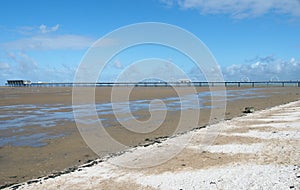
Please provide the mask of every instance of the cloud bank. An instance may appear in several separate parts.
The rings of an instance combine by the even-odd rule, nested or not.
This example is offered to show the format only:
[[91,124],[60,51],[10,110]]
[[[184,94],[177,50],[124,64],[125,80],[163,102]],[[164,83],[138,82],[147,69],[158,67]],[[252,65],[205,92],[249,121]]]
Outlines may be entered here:
[[252,81],[263,81],[294,80],[298,80],[300,79],[299,75],[300,71],[300,61],[293,58],[289,60],[285,60],[277,58],[273,56],[268,56],[266,57],[257,57],[251,60],[249,60],[244,64],[236,64],[223,68],[223,73],[225,80],[230,81],[243,81],[247,80]]
[[15,29],[6,29],[7,31],[16,32],[21,34],[20,38],[13,41],[3,42],[5,43],[0,44],[0,48],[6,51],[17,50],[22,51],[35,50],[39,51],[40,50],[58,50],[69,49],[73,50],[84,49],[90,47],[94,43],[96,39],[89,37],[80,35],[62,34],[55,33],[59,30],[60,26],[59,24],[53,25],[55,26],[50,27],[44,24],[39,25],[41,26],[26,26],[18,27]]
[[42,64],[37,62],[34,58],[23,52],[11,52],[7,54],[7,59],[9,59],[9,62],[0,62],[0,85],[5,85],[6,80],[13,79],[26,79],[30,80],[34,82],[40,81],[51,82],[70,82],[73,80],[74,74],[76,70],[76,65],[72,66],[66,64],[54,64],[50,66],[46,66]]
[[[74,63],[68,63],[69,56],[71,56],[73,52],[79,52],[78,50],[84,51],[94,43],[95,39],[86,36],[65,34],[59,34],[55,33],[61,28],[59,24],[50,27],[44,24],[37,26],[28,26],[18,27],[15,29],[8,29],[4,27],[4,30],[20,34],[17,40],[0,43],[0,84],[3,85],[7,79],[28,79],[34,81],[42,80],[43,81],[54,82],[72,81],[76,69],[67,65],[69,64],[74,65],[74,68],[80,60]],[[56,62],[50,63],[46,61],[44,62],[40,60],[36,61],[32,55],[39,53],[43,53],[46,52],[53,52],[53,55],[60,59]],[[71,55],[61,55],[60,52],[64,52],[66,49]],[[65,61],[64,65],[58,64]]]
[[160,1],[169,7],[176,5],[183,9],[194,9],[198,10],[202,14],[227,14],[236,19],[251,18],[258,17],[270,13],[287,15],[295,17],[300,17],[300,0],[162,0]]

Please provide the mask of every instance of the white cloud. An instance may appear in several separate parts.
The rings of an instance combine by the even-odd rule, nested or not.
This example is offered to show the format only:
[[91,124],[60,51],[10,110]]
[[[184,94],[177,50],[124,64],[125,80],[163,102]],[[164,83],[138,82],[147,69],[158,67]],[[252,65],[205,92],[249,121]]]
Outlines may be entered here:
[[114,67],[118,69],[122,69],[123,67],[123,66],[120,60],[115,60],[113,64]]
[[9,64],[5,62],[0,62],[0,70],[6,70],[10,68]]
[[[201,14],[230,14],[233,18],[238,19],[253,17],[258,17],[268,13],[284,14],[299,17],[300,15],[300,0],[174,0],[181,8],[186,9],[195,9],[199,10]],[[174,4],[169,1],[161,1],[168,5]]]
[[7,50],[24,50],[22,51],[31,50],[47,50],[68,49],[83,49],[88,47],[91,46],[94,41],[94,39],[88,37],[76,35],[65,35],[47,36],[41,35],[43,36],[34,36],[29,38],[25,38],[10,42],[9,42],[2,44],[2,47]]
[[249,79],[252,81],[267,81],[276,79],[277,80],[299,80],[300,66],[300,61],[293,58],[289,60],[285,60],[274,58],[276,57],[268,56],[266,57],[258,57],[252,60],[252,63],[241,64],[237,64],[233,65],[223,68],[223,72],[225,80],[229,80],[236,81],[242,80],[245,78]]
[[42,24],[39,26],[18,26],[14,28],[9,28],[5,26],[0,26],[0,29],[7,32],[13,33],[17,33],[23,35],[30,35],[45,34],[58,31],[58,30],[60,27],[59,23],[51,27],[46,26],[48,25]]
[[[72,50],[85,49],[90,47],[95,43],[96,39],[90,37],[77,35],[39,35],[37,36],[30,37],[28,38],[24,38],[17,40],[0,44],[0,48],[1,48],[7,51],[14,50],[28,51],[29,50],[67,50],[65,49]],[[112,46],[118,43],[117,40],[111,39],[102,39],[101,44],[96,45],[93,47],[106,46],[104,47],[111,46]]]
[[54,32],[58,30],[60,26],[59,24],[54,25],[56,26],[51,27],[47,27],[47,26],[43,24],[39,26],[40,32],[43,34],[51,32]]
[[54,82],[70,82],[73,80],[75,71],[77,67],[72,64],[63,64],[59,65],[55,64],[51,65],[43,65],[38,63],[34,58],[27,54],[23,52],[8,52],[7,55],[8,63],[4,62],[0,62],[0,85],[2,85],[9,79],[27,79],[35,82],[39,81]]
[[38,63],[32,58],[28,55],[23,52],[19,52],[16,54],[12,52],[11,51],[8,55],[8,57],[12,59],[16,64],[14,69],[19,72],[22,73],[31,73],[35,71],[38,67]]

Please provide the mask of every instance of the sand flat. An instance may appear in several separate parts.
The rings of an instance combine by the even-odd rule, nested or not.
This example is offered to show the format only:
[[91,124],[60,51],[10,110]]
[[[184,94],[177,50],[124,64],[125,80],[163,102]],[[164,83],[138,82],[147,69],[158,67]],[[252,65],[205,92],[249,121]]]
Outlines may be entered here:
[[[197,129],[167,140],[145,147],[141,146],[134,148],[127,152],[121,155],[108,158],[90,167],[81,167],[76,171],[53,178],[49,179],[39,179],[35,182],[22,184],[19,189],[92,189],[116,189],[120,188],[125,189],[300,189],[300,153],[299,149],[300,137],[300,124],[290,129],[288,123],[294,121],[288,119],[289,112],[295,120],[300,121],[300,101],[296,101],[288,104],[278,106],[219,123],[207,127],[212,128],[217,126],[223,128],[223,135],[226,134],[230,137],[227,142],[220,145],[213,144],[205,146],[200,144],[206,129]],[[129,167],[136,160],[143,161],[149,157],[159,157],[160,155],[142,155],[141,152],[147,149],[155,153],[159,149],[161,154],[165,152],[169,151],[170,144],[180,142],[182,138],[190,138],[190,143],[186,145],[185,149],[168,161],[157,166],[148,168],[144,167],[135,169],[122,167],[115,164],[128,163]],[[243,128],[251,128],[253,132],[261,127],[254,124],[253,120],[260,120],[261,124],[269,122],[262,118],[275,118],[273,130],[256,137],[259,142],[251,141],[252,142],[239,141],[239,133],[232,133],[232,129]],[[288,135],[284,138],[280,135],[275,138],[266,138],[281,131],[284,129],[289,133],[293,132],[293,135]],[[279,131],[277,120],[283,120],[279,123],[282,125]],[[237,137],[236,141],[232,141],[233,137]],[[241,132],[247,138],[247,133]],[[138,161],[134,165],[139,164]]]
[[[100,158],[94,152],[90,150],[80,135],[74,121],[68,119],[72,114],[72,88],[61,87],[55,88],[56,87],[11,88],[5,87],[0,89],[0,122],[6,123],[11,122],[14,128],[8,128],[1,130],[0,136],[1,140],[11,136],[22,137],[32,137],[32,134],[41,139],[42,146],[30,146],[30,143],[26,145],[10,143],[0,147],[0,186],[23,182],[35,178],[48,175],[58,171],[79,166],[88,161]],[[225,115],[225,119],[231,119],[238,116],[244,115],[242,112],[245,107],[252,106],[259,110],[294,101],[299,99],[300,88],[291,87],[281,88],[257,88],[248,90],[249,88],[239,88],[231,87],[227,89],[232,96],[228,99],[226,111]],[[160,129],[148,134],[138,134],[130,133],[122,128],[117,122],[114,122],[114,116],[110,114],[103,115],[103,117],[110,121],[107,132],[120,142],[132,147],[141,144],[149,143],[146,139],[152,140],[158,137],[174,135],[174,130],[180,116],[180,110],[168,112],[165,121]],[[176,96],[176,92],[170,88],[147,88],[139,87],[134,89],[130,96],[130,101],[140,101],[166,98]],[[258,143],[265,140],[257,138],[258,134],[252,132],[252,137],[242,136],[244,135],[234,136],[226,134],[220,136],[215,142],[220,145],[227,144],[228,138],[233,142],[241,141],[245,143]],[[209,120],[211,110],[208,108],[201,108],[198,126],[192,126],[187,123],[186,128],[182,131],[189,131],[196,127],[201,127],[207,125]],[[110,102],[110,98],[111,88],[102,87],[104,88],[96,88],[96,103],[103,104]],[[58,114],[59,118],[47,119],[43,122],[31,123],[32,119],[43,119],[44,115],[37,115],[31,116],[32,113],[39,113],[44,110],[43,114]],[[272,121],[264,121],[262,116],[262,120],[252,120],[246,121],[250,124],[255,124],[260,126],[262,132],[268,132],[270,129],[262,131],[262,124],[267,123],[265,127],[270,127],[269,125]],[[149,112],[146,110],[140,110],[132,114],[139,116],[141,120],[149,118]],[[224,157],[225,162],[230,162],[232,157],[219,151],[219,155]],[[19,116],[15,115],[7,116],[10,113],[20,111],[27,114]],[[201,87],[196,90],[205,94],[209,89],[205,87]],[[249,131],[253,129],[230,129],[236,132]],[[293,128],[298,126],[294,118],[289,120],[291,120]],[[212,118],[214,123],[218,122],[220,118]],[[283,131],[273,135],[274,137],[279,134],[286,135]],[[20,128],[16,127],[13,121],[18,125],[25,125]],[[207,158],[215,153],[207,152]],[[19,120],[27,117],[30,119],[24,121]],[[209,97],[203,97],[205,101],[209,101]],[[282,113],[275,113],[271,116],[276,116]],[[206,156],[198,158],[205,160]],[[209,102],[204,104],[209,107]],[[193,150],[185,150],[190,153]],[[244,123],[247,119],[239,122]],[[19,108],[12,108],[17,105]],[[216,165],[214,161],[211,165]],[[279,129],[281,126],[275,126]]]

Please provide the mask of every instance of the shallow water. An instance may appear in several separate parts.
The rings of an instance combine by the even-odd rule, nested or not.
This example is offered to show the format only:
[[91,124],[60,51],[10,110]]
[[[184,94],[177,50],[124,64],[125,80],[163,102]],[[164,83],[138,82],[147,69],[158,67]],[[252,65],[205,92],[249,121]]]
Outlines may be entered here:
[[[26,104],[22,105],[1,106],[0,125],[0,146],[8,145],[9,144],[13,146],[30,146],[34,147],[43,146],[47,144],[44,140],[61,137],[68,134],[51,134],[50,129],[49,132],[39,132],[39,130],[33,130],[39,128],[48,128],[60,126],[63,127],[65,122],[74,122],[73,107],[60,104]],[[112,122],[116,122],[116,119],[110,120],[106,116],[116,113],[137,113],[143,110],[149,110],[149,106],[152,111],[162,110],[173,111],[192,109],[209,109],[213,107],[204,105],[208,102],[211,95],[217,96],[217,101],[223,101],[225,106],[225,100],[223,96],[223,92],[211,92],[207,91],[192,95],[187,95],[180,98],[178,97],[168,97],[160,99],[161,101],[145,100],[138,100],[127,102],[107,103],[95,104],[96,111],[104,127],[110,127]],[[255,87],[250,89],[232,90],[227,90],[227,101],[231,101],[262,97],[266,97],[268,96]],[[90,116],[89,112],[85,112],[84,106],[76,106],[76,110],[80,112],[82,110],[81,115],[86,118]],[[91,124],[99,121],[89,119],[76,121],[87,124]],[[134,118],[126,116],[122,117],[118,117],[118,121],[127,121]],[[134,119],[139,119],[140,115],[135,115]],[[159,103],[162,101],[164,104]]]

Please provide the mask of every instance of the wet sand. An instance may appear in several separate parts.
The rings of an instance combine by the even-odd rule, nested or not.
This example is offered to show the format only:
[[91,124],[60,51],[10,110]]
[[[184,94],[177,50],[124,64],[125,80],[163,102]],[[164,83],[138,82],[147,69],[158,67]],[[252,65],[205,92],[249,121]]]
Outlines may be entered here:
[[[35,178],[76,166],[81,165],[89,160],[98,158],[97,154],[90,150],[81,137],[74,121],[65,121],[52,127],[26,126],[27,133],[39,131],[40,132],[50,133],[54,135],[60,134],[64,134],[64,137],[44,139],[45,145],[36,147],[28,146],[19,146],[5,145],[0,147],[0,186],[22,182],[30,179]],[[66,112],[71,111],[72,99],[72,88],[47,88],[43,87],[23,88],[0,88],[0,107],[6,106],[31,104],[35,105],[44,104],[55,105],[59,104],[67,106]],[[286,87],[282,88],[261,88],[256,91],[268,95],[265,97],[256,97],[252,95],[245,99],[238,99],[227,102],[227,106],[225,115],[225,119],[230,119],[239,116],[244,115],[243,111],[245,107],[252,106],[259,110],[287,103],[292,101],[299,100],[300,88],[292,87]],[[147,143],[157,137],[168,136],[173,135],[174,129],[180,116],[180,111],[169,111],[165,120],[161,127],[153,132],[148,134],[135,134],[123,129],[117,122],[112,122],[110,127],[106,128],[107,132],[120,142],[130,146]],[[138,87],[130,95],[130,100],[160,99],[162,98],[176,96],[176,92],[170,88],[150,87],[146,88]],[[102,87],[96,89],[96,103],[105,103],[110,102],[110,96],[111,88]],[[196,127],[207,125],[209,120],[210,113],[210,109],[202,109],[198,126],[187,126],[184,130],[190,130]],[[145,119],[149,118],[149,112],[147,110],[134,113]],[[196,89],[200,92],[209,90],[203,87]],[[232,87],[227,90],[240,90],[245,88],[238,88]],[[109,114],[104,116],[113,120],[114,116]],[[214,118],[214,122],[218,122],[219,118]],[[0,135],[4,135],[5,131],[1,131]],[[13,116],[8,120],[15,120]],[[3,108],[0,112],[3,116]],[[5,133],[11,133],[7,129]]]
[[[227,121],[223,121],[200,129],[195,129],[172,138],[166,138],[151,145],[134,147],[122,154],[97,160],[83,165],[71,172],[55,174],[16,185],[12,188],[26,189],[30,190],[47,189],[139,189],[204,189],[264,189],[268,190],[279,189],[300,189],[299,143],[300,133],[299,129],[300,111],[300,100],[253,113]],[[201,141],[207,134],[207,130],[214,128],[223,128],[213,144],[202,146]],[[184,148],[177,155],[175,154],[163,164],[159,164],[159,159],[169,154],[169,152],[181,146]]]

